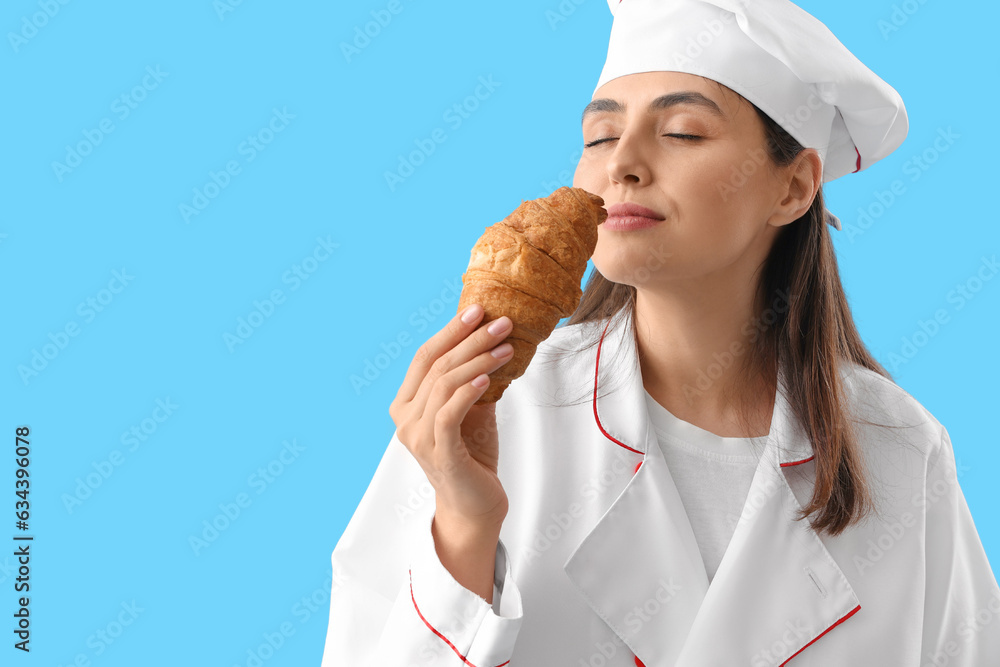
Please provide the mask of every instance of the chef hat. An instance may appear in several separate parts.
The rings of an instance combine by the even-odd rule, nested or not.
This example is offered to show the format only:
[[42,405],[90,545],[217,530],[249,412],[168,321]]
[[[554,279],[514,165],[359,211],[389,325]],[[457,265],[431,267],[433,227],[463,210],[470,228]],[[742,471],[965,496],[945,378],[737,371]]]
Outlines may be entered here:
[[[674,71],[698,75],[723,84],[753,103],[807,148],[816,148],[823,163],[823,183],[866,168],[890,154],[903,142],[908,130],[907,114],[899,94],[863,64],[820,21],[788,0],[607,0],[613,16],[608,54],[597,88],[615,78],[635,72]],[[840,230],[839,220],[827,211],[830,224]]]

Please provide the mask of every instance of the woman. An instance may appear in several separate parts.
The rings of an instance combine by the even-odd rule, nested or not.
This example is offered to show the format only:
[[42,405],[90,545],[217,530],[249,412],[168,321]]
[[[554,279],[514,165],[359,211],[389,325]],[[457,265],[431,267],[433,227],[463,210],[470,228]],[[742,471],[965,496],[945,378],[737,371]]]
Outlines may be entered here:
[[494,406],[475,406],[493,371],[511,358],[508,318],[482,324],[482,308],[470,307],[420,347],[389,410],[397,429],[364,498],[333,553],[334,581],[324,665],[680,665],[1000,665],[1000,593],[959,486],[948,432],[870,356],[856,330],[838,277],[821,184],[867,166],[895,150],[906,134],[906,115],[897,94],[851,55],[818,21],[788,2],[608,0],[615,17],[605,70],[583,117],[584,149],[573,184],[603,197],[610,216],[600,228],[593,271],[577,313],[540,345],[531,365]]

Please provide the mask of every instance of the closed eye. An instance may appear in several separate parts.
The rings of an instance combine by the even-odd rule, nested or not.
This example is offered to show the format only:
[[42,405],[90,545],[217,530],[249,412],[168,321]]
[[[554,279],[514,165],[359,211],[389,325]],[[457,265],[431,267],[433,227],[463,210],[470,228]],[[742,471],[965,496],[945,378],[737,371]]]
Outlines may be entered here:
[[[684,140],[698,140],[704,137],[687,134],[674,133],[662,135],[665,136],[673,137]],[[593,141],[584,145],[586,147],[592,147],[605,142],[618,139],[615,137],[608,137]]]

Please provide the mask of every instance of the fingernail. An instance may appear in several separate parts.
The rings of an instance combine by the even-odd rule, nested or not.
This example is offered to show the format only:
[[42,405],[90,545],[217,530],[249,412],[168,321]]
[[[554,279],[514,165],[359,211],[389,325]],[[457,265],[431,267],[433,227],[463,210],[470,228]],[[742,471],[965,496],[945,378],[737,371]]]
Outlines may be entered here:
[[507,329],[510,324],[509,317],[503,316],[488,327],[488,332],[493,335],[498,335]]
[[464,323],[469,324],[473,322],[478,316],[479,310],[478,312],[479,307],[478,304],[472,304],[466,308],[461,316],[461,319]]
[[502,358],[507,355],[511,353],[512,349],[512,345],[509,343],[504,343],[491,351],[491,355],[498,359]]

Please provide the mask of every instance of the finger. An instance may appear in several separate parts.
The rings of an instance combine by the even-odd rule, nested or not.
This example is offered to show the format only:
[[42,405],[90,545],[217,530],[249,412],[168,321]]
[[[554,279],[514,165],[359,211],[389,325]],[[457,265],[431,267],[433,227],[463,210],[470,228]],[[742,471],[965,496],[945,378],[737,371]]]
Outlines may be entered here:
[[479,373],[471,380],[458,387],[436,413],[434,424],[435,459],[444,473],[454,469],[469,457],[469,453],[461,437],[461,425],[470,409],[489,387],[490,379],[487,373]]
[[[412,401],[432,364],[445,352],[451,349],[472,332],[483,317],[484,311],[480,304],[471,304],[449,322],[445,327],[430,338],[418,349],[408,369],[396,398],[397,401],[406,402]],[[468,321],[462,320],[463,315]]]
[[[437,434],[441,431],[436,421],[437,413],[457,393],[464,387],[468,387],[476,379],[495,370],[513,358],[512,346],[507,343],[500,345],[499,358],[490,351],[485,352],[459,369],[439,379],[434,389],[430,392],[424,412],[418,421],[421,436],[424,442],[431,442],[435,448],[438,443]],[[459,438],[461,424],[465,418],[468,408],[456,419],[449,422],[453,435],[448,437]],[[409,406],[415,410],[416,400]],[[481,396],[483,392],[479,392],[473,402]]]
[[[442,376],[428,394],[423,416],[432,419],[461,387],[469,385],[481,375],[491,373],[513,358],[513,349],[510,343],[503,343],[493,349],[482,353],[472,360]],[[464,413],[458,423],[460,425],[465,418]],[[412,404],[415,406],[418,399]]]
[[[483,325],[454,348],[441,356],[432,364],[411,403],[412,407],[421,409],[421,414],[425,414],[428,410],[427,404],[434,389],[438,382],[449,373],[478,357],[485,361],[489,360],[488,352],[496,348],[514,329],[509,317],[504,316],[492,322]],[[460,384],[472,380],[477,373],[469,375],[467,370],[457,384],[453,383],[449,386],[453,390]],[[447,400],[447,396],[440,399],[431,410],[435,410]],[[491,372],[500,365],[495,365],[479,372]]]

